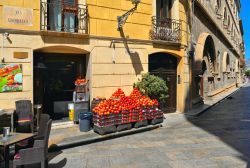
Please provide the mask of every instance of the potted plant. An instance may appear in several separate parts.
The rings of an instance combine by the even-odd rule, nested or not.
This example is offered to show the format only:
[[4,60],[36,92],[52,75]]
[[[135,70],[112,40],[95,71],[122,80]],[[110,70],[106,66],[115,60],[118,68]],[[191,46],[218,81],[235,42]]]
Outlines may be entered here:
[[161,78],[154,75],[149,75],[151,74],[147,73],[143,75],[142,76],[142,77],[138,82],[134,83],[134,87],[138,88],[143,94],[148,96],[152,99],[157,99],[160,105],[160,107],[163,107],[164,104],[166,104],[168,97],[168,88],[166,82]]

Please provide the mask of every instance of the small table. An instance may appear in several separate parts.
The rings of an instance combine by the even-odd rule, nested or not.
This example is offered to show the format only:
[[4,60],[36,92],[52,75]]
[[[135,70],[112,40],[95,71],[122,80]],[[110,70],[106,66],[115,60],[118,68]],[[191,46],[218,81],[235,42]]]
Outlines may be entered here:
[[9,137],[6,138],[8,139],[3,139],[3,135],[0,135],[0,147],[3,147],[4,151],[5,168],[9,168],[9,146],[22,141],[28,139],[29,139],[35,136],[37,134],[29,133],[11,133]]

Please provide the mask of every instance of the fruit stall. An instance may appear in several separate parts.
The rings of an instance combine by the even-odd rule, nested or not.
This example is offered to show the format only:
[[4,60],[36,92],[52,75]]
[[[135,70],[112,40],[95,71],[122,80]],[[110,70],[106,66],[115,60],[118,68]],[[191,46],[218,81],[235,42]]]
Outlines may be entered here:
[[137,88],[134,88],[130,95],[126,96],[123,90],[119,88],[119,89],[115,91],[109,99],[105,99],[103,100],[92,108],[93,116],[94,131],[102,135],[109,133],[113,133],[117,131],[121,131],[126,130],[133,128],[137,128],[145,126],[149,124],[157,124],[163,122],[163,112],[158,108],[159,104],[156,99],[151,99],[147,96],[143,95]]

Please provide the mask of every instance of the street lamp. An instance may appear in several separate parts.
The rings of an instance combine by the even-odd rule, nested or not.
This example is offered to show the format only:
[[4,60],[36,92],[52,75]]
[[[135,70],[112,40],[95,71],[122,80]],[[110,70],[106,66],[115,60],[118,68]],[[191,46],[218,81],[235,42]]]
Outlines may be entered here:
[[1,35],[3,36],[2,43],[2,62],[4,63],[5,62],[4,55],[4,44],[5,40],[9,37],[9,33],[6,32]]
[[122,27],[126,22],[127,18],[134,13],[134,12],[137,8],[138,4],[142,1],[140,0],[131,0],[132,4],[136,5],[131,9],[121,16],[117,16],[118,26],[118,31],[121,31]]

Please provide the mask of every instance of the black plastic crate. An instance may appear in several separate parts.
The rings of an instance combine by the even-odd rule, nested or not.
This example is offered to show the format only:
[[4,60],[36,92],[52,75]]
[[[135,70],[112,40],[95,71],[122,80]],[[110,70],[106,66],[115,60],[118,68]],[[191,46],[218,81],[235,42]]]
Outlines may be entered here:
[[158,124],[163,123],[163,117],[159,118],[157,118],[150,120],[150,124],[154,125]]
[[140,120],[142,121],[138,121],[134,123],[133,124],[134,129],[135,128],[139,128],[145,126],[149,125],[148,124],[148,120]]
[[93,129],[94,131],[95,132],[101,135],[103,135],[111,133],[115,133],[117,130],[116,126],[115,125],[109,126],[99,127],[101,126],[94,125]]
[[130,123],[126,123],[128,124],[121,124],[117,126],[117,130],[118,132],[131,129],[132,128],[132,124]]

